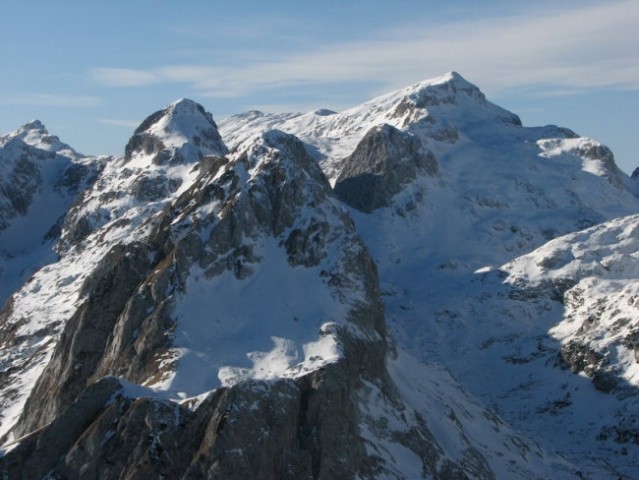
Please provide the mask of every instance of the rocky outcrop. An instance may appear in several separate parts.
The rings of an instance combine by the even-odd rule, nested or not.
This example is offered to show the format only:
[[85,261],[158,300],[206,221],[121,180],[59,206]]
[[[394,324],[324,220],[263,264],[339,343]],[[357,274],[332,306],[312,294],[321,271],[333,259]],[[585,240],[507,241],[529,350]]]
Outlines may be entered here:
[[[47,473],[52,478],[154,478],[162,476],[174,478],[287,479],[376,478],[401,478],[386,471],[382,459],[371,456],[360,436],[360,414],[356,394],[361,385],[352,381],[358,377],[357,366],[338,363],[295,380],[283,379],[273,382],[251,381],[214,391],[194,409],[151,398],[133,398],[113,379],[104,379],[88,387],[71,406],[50,424],[21,440],[21,444],[0,460],[0,471],[12,478],[40,478]],[[465,478],[464,467],[441,461],[441,451],[432,436],[417,429],[398,441],[414,449],[424,458],[424,471],[429,477],[442,479]],[[485,464],[476,474],[475,478],[495,478]]]
[[18,437],[40,428],[57,418],[78,396],[88,384],[101,358],[116,321],[136,287],[150,267],[149,260],[149,250],[142,245],[135,244],[127,247],[115,246],[85,281],[82,294],[85,299],[68,321],[51,360],[37,382],[14,432]]
[[342,201],[359,210],[369,213],[376,209],[390,205],[392,199],[408,183],[420,175],[434,176],[438,169],[438,164],[432,152],[426,151],[417,137],[400,131],[386,124],[370,130],[360,142],[354,152],[344,160],[344,166],[335,183],[335,192]]
[[296,381],[248,382],[214,392],[194,410],[170,402],[146,398],[130,398],[116,380],[105,379],[93,384],[61,415],[50,425],[22,440],[19,446],[0,461],[0,470],[11,478],[39,478],[48,473],[53,478],[146,478],[163,476],[174,478],[253,478],[274,479],[352,478],[357,472],[367,472],[367,456],[362,444],[345,446],[358,435],[357,418],[353,396],[342,366],[336,365]]
[[226,148],[218,132],[217,127],[211,114],[205,111],[201,105],[188,99],[182,99],[151,115],[140,124],[126,146],[124,159],[126,163],[136,155],[143,155],[150,158],[154,164],[161,165],[179,162],[198,160],[205,154],[226,154]]
[[[114,379],[104,379],[81,392],[77,399],[70,405],[57,417],[44,427],[16,440],[17,446],[12,451],[11,455],[5,455],[0,460],[0,469],[5,477],[24,479],[35,479],[44,478],[52,469],[63,455],[103,409],[116,393],[121,390],[120,383]],[[74,478],[79,478],[80,473]]]
[[148,218],[159,212],[191,185],[199,175],[206,172],[211,164],[227,153],[227,148],[221,138],[211,114],[205,111],[203,107],[192,100],[182,99],[151,115],[137,128],[126,146],[124,158],[111,160],[107,163],[99,179],[78,198],[65,217],[62,232],[62,238],[57,248],[60,253],[79,245],[92,233],[109,224],[119,224],[123,230],[132,229],[137,225],[129,225],[131,217]]
[[638,284],[636,279],[639,272],[635,255],[638,244],[636,238],[638,217],[634,215],[617,219],[579,232],[555,239],[533,252],[517,259],[504,267],[511,274],[506,282],[518,287],[516,296],[530,300],[547,297],[562,304],[563,312],[551,332],[562,341],[558,354],[559,364],[569,369],[574,373],[582,373],[592,380],[594,388],[607,393],[633,390],[632,384],[628,384],[624,372],[636,358],[636,334],[633,319],[637,309],[636,303]]
[[[7,207],[3,213],[4,218],[10,218],[16,215],[25,215],[36,191],[41,184],[42,180],[39,170],[35,164],[26,156],[22,156],[15,166],[15,168],[0,187],[0,192],[5,200]],[[6,226],[6,219],[4,224]]]

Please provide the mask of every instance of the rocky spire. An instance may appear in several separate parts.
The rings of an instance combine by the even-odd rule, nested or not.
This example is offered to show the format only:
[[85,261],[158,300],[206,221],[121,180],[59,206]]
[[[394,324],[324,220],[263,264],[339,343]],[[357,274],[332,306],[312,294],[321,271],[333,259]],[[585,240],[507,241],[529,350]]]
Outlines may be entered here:
[[227,149],[219,134],[217,126],[212,117],[200,104],[188,99],[181,99],[154,113],[145,119],[135,131],[125,148],[125,160],[129,161],[134,158],[150,158],[153,163],[160,164],[198,161],[205,156],[221,156],[227,153]]
[[13,132],[0,139],[0,144],[6,144],[10,141],[17,139],[25,144],[38,149],[50,152],[58,152],[65,150],[75,155],[76,152],[68,145],[64,143],[56,136],[50,134],[43,123],[40,120],[34,119],[28,122]]

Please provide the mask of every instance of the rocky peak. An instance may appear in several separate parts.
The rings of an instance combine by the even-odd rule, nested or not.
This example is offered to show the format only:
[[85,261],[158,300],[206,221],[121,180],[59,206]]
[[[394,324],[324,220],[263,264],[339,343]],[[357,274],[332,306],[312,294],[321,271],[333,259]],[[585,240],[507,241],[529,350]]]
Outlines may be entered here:
[[[31,224],[27,231],[35,237],[37,233],[41,240],[46,231],[40,231],[44,226],[51,227],[50,216],[53,222],[68,209],[68,200],[76,194],[83,181],[88,179],[98,166],[88,167],[95,162],[78,153],[56,136],[49,133],[43,123],[38,120],[32,120],[16,130],[0,137],[0,231],[8,227],[12,220],[26,215],[35,200],[40,199],[33,212],[47,212]],[[12,243],[12,252],[23,252],[25,248],[25,241],[11,242],[5,233],[0,250],[7,255],[7,244]],[[10,235],[18,235],[12,238],[22,237],[16,232]],[[3,269],[0,264],[0,276]]]
[[47,134],[48,134],[48,131],[47,131],[45,126],[44,125],[40,120],[36,119],[32,119],[21,127],[18,131],[21,132],[26,131],[33,130]]
[[323,173],[317,164],[308,154],[303,143],[294,136],[278,130],[272,130],[265,132],[255,139],[252,145],[247,149],[246,153],[249,159],[249,163],[252,168],[262,169],[267,168],[267,164],[273,164],[277,163],[278,168],[285,168],[289,176],[296,176],[301,173],[312,178],[321,183],[327,183],[326,179]]
[[403,119],[406,126],[428,116],[430,122],[440,121],[449,117],[457,119],[455,123],[464,118],[473,119],[478,118],[521,126],[521,121],[518,116],[489,102],[479,88],[465,79],[456,72],[450,72],[440,77],[415,84],[399,92],[400,96],[395,102],[394,117]]
[[76,153],[70,146],[60,141],[59,137],[50,134],[43,123],[39,120],[33,119],[15,131],[0,139],[0,145],[6,145],[12,141],[18,140],[38,149],[50,152],[59,152],[65,150],[74,154]]
[[199,104],[189,99],[181,99],[154,113],[144,120],[135,131],[125,148],[125,160],[129,161],[135,157],[150,157],[154,164],[180,163],[198,161],[205,156],[221,156],[227,153],[227,149],[220,136],[212,115]]
[[92,232],[114,221],[130,234],[128,222],[122,218],[147,218],[161,210],[187,190],[203,171],[207,171],[212,164],[217,164],[227,152],[211,114],[193,100],[182,99],[152,114],[140,124],[126,146],[124,158],[108,162],[100,178],[73,207],[65,217],[59,249],[64,249],[82,243]]
[[403,132],[387,124],[370,129],[352,154],[344,160],[344,165],[335,185],[335,191],[339,198],[351,206],[369,214],[376,209],[390,205],[392,199],[405,185],[413,180],[420,174],[431,176],[437,174],[438,164],[432,152],[426,151],[418,138],[408,133]]
[[335,114],[338,113],[334,111],[329,109],[323,108],[322,108],[312,112],[317,116],[330,116]]
[[485,100],[484,94],[480,91],[478,87],[467,80],[457,72],[452,71],[445,74],[434,81],[431,81],[431,85],[445,85],[454,92],[462,92],[470,96],[473,96]]
[[415,97],[419,98],[424,105],[424,107],[430,105],[432,106],[444,103],[454,104],[463,95],[472,99],[479,105],[485,105],[487,100],[485,96],[478,87],[468,81],[456,72],[450,72],[440,77],[421,82],[409,88]]

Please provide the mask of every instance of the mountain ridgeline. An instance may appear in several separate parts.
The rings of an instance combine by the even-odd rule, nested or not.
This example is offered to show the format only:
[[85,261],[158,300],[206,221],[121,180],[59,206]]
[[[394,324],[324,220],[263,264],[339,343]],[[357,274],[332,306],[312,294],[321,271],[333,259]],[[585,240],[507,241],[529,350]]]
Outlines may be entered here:
[[637,478],[639,467],[629,460],[639,454],[639,325],[636,319],[639,291],[639,200],[636,182],[618,169],[608,148],[560,126],[523,127],[517,116],[489,102],[479,89],[454,72],[386,95],[340,113],[324,109],[305,114],[270,114],[252,111],[217,121],[199,104],[184,98],[149,116],[134,132],[121,157],[91,157],[78,153],[34,121],[0,138],[0,347],[0,472],[8,478],[431,479]]

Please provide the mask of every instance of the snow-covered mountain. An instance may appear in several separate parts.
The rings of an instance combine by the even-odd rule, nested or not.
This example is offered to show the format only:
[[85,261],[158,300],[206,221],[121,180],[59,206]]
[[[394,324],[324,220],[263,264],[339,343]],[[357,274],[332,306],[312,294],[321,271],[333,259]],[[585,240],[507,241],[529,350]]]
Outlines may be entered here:
[[105,159],[84,156],[76,152],[57,137],[49,134],[43,124],[35,119],[11,133],[0,137],[0,299],[3,303],[37,268],[55,259],[51,247],[59,235],[61,221],[78,194],[94,181]]
[[638,477],[637,350],[635,235],[639,205],[635,182],[617,168],[610,149],[561,127],[523,127],[517,116],[489,102],[478,89],[455,72],[391,93],[341,113],[320,110],[306,114],[267,114],[255,111],[216,121],[201,105],[184,98],[149,116],[134,132],[122,157],[82,157],[34,121],[0,139],[0,247],[5,258],[6,302],[0,316],[0,430],[5,444],[0,469],[11,478],[347,478],[628,478]]

